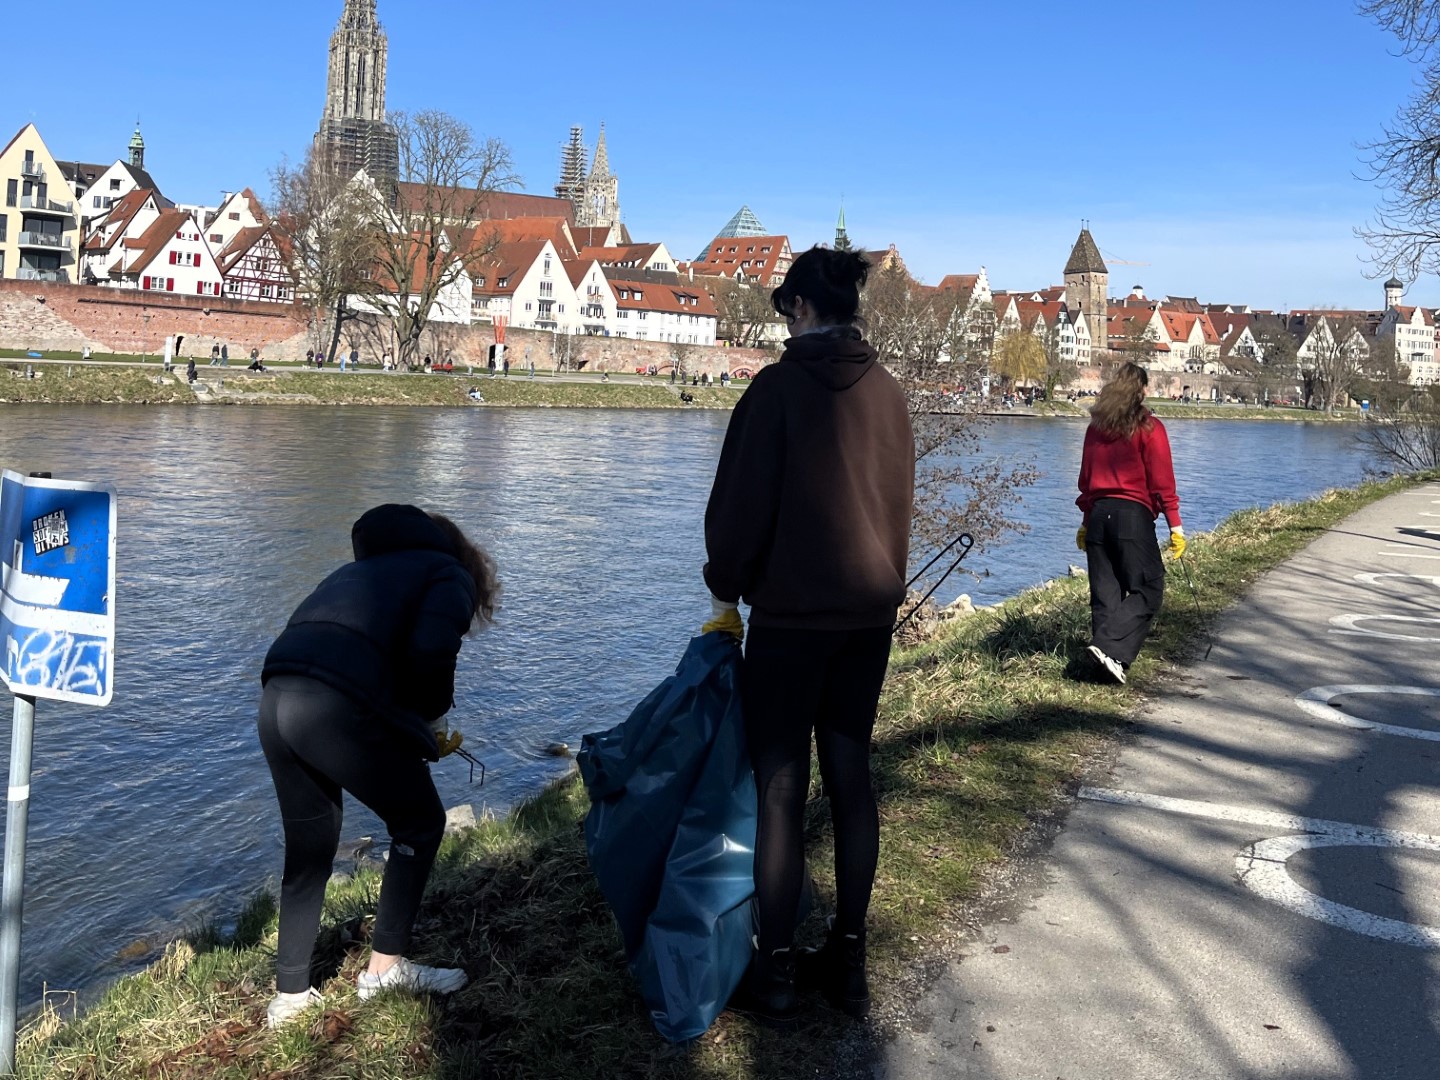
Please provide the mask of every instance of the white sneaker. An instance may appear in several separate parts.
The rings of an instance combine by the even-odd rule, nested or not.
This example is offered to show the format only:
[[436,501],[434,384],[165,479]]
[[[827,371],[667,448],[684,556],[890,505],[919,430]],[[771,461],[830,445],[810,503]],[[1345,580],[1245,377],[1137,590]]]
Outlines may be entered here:
[[402,990],[412,993],[430,993],[447,994],[457,991],[467,984],[468,976],[462,969],[432,967],[413,963],[402,956],[394,965],[381,975],[373,975],[367,971],[360,974],[357,980],[357,990],[360,1000],[367,1000],[385,990]]
[[269,1004],[267,1011],[268,1028],[275,1029],[286,1023],[314,1004],[323,1004],[323,996],[312,986],[305,991],[296,993],[278,993]]
[[1092,645],[1087,649],[1115,681],[1123,685],[1126,681],[1126,674],[1123,666],[1105,653],[1096,646]]

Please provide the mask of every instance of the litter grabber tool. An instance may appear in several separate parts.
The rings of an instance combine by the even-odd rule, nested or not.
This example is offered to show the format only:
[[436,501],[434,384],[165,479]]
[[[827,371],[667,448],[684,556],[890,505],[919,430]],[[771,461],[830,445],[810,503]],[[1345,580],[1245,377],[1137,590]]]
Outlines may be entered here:
[[[1198,592],[1195,586],[1187,565],[1183,557],[1175,560],[1181,567],[1197,611],[1197,617],[1204,626],[1205,622],[1204,616],[1198,598]],[[1207,626],[1205,631],[1208,641],[1207,647],[1203,659],[1207,661],[1215,642]]]
[[974,546],[973,537],[968,533],[961,533],[938,553],[907,582],[906,587],[907,592],[919,581],[938,563],[958,546],[962,549],[955,560],[925,594],[897,624],[892,632],[896,634],[912,619],[924,604],[955,571]]

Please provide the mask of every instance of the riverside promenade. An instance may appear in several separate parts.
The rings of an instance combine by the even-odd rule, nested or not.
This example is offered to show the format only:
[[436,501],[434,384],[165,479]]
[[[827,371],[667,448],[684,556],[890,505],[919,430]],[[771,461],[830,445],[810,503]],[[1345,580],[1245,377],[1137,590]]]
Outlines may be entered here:
[[[910,1012],[928,1018],[885,1048],[884,1080],[1249,1080],[1431,1080],[1440,1075],[1440,484],[1426,484],[1362,509],[1260,581],[1214,628],[1215,644],[1208,661],[1197,659],[1154,699],[1137,701],[1135,734],[1106,775],[1092,778],[1010,914],[987,924]],[[1172,576],[1168,604],[1191,602]]]

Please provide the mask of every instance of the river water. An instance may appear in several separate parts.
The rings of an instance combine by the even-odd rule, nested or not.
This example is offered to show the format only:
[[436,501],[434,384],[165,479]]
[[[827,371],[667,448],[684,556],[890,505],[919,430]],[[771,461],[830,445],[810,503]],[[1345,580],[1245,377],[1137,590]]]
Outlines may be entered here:
[[[454,719],[490,771],[483,789],[468,785],[466,767],[450,758],[433,770],[445,802],[502,811],[569,766],[544,748],[617,723],[668,672],[710,608],[701,580],[703,506],[729,414],[713,412],[268,408],[6,407],[0,413],[0,467],[113,483],[120,493],[115,695],[106,710],[39,702],[31,806],[21,1001],[35,1002],[42,987],[87,990],[144,962],[147,948],[206,918],[233,914],[256,887],[279,876],[282,840],[273,793],[254,731],[260,659],[292,609],[325,574],[349,558],[348,526],[366,507],[388,501],[414,502],[449,514],[498,557],[505,589],[498,625],[468,642],[460,660]],[[1187,529],[1207,529],[1236,508],[1303,497],[1360,479],[1365,465],[1347,424],[1170,421]],[[977,560],[978,578],[949,588],[987,604],[1060,573],[1076,561],[1074,482],[1084,427],[1080,422],[1005,418],[989,430],[985,454],[1035,462],[1044,474],[1019,511],[1031,531]],[[377,821],[349,802],[344,836],[384,835]]]

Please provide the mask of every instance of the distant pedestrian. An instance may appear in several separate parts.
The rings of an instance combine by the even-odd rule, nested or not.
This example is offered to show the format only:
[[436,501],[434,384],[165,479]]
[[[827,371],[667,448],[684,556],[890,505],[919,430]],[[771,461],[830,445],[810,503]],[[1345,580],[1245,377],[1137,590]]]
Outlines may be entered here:
[[260,355],[258,347],[252,347],[250,354],[250,358],[252,366],[258,363]]
[[228,350],[228,344],[222,344],[220,348],[221,364],[223,366],[228,366],[228,361],[229,357]]
[[532,359],[529,363],[529,371],[528,376],[530,380],[533,380],[535,376],[535,365]]
[[669,380],[672,385],[676,383],[677,377],[677,367],[672,367]]
[[332,573],[300,604],[264,658],[258,732],[280,807],[285,843],[276,962],[276,993],[267,1010],[269,1026],[279,1027],[323,999],[311,984],[314,947],[342,825],[342,790],[380,816],[391,838],[371,939],[371,956],[356,984],[361,1001],[387,990],[447,994],[468,982],[463,969],[423,966],[408,959],[416,916],[445,829],[446,815],[427,765],[457,750],[464,739],[444,719],[453,703],[456,660],[469,629],[489,623],[499,595],[493,560],[447,519],[412,506],[386,504],[364,513],[351,530],[355,560]]
[[506,356],[503,361],[503,376],[508,378],[508,374],[510,367],[508,356]]
[[219,366],[220,362],[220,348],[218,344],[212,346],[210,357],[209,366]]
[[194,358],[190,357],[187,361],[187,368],[186,370],[188,383],[192,385],[197,381],[198,376],[196,364]]
[[87,344],[82,348],[82,360],[89,361],[92,355],[91,347]]
[[1148,374],[1135,362],[1122,365],[1098,395],[1084,439],[1077,503],[1085,518],[1076,536],[1077,547],[1087,554],[1092,630],[1089,651],[1108,678],[1123,683],[1163,603],[1165,571],[1154,529],[1156,517],[1163,512],[1170,528],[1169,552],[1178,559],[1186,549],[1169,441],[1164,425],[1145,406]]
[[315,366],[315,352],[313,348],[307,350],[306,357],[306,363],[307,367]]

